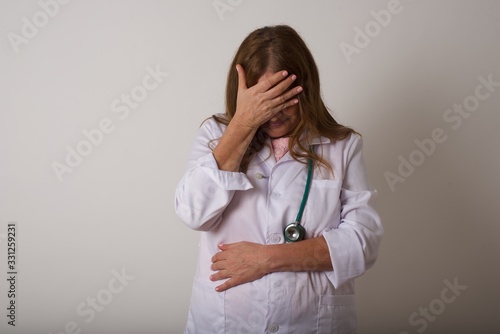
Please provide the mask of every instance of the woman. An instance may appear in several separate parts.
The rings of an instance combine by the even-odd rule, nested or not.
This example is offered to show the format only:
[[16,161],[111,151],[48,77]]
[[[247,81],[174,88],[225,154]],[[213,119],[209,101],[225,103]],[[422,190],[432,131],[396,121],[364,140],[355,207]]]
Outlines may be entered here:
[[319,76],[313,57],[302,39],[291,27],[282,25],[262,28],[249,34],[239,47],[229,70],[226,91],[226,113],[209,118],[200,128],[190,154],[187,170],[177,187],[175,205],[177,214],[191,228],[201,231],[199,261],[194,281],[186,333],[356,333],[354,279],[364,273],[375,262],[383,229],[373,204],[376,191],[369,187],[363,162],[361,138],[354,130],[336,123],[321,100]]

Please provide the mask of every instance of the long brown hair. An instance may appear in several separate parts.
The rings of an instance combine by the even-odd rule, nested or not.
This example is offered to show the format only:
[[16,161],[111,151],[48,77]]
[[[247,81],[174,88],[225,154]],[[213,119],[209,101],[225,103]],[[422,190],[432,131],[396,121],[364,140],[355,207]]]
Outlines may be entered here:
[[[230,67],[227,79],[225,103],[226,107],[225,116],[212,115],[217,122],[227,125],[235,114],[238,88],[238,75],[235,68],[237,64],[241,64],[245,70],[248,88],[255,85],[260,77],[268,70],[275,72],[285,70],[297,76],[295,84],[302,86],[304,90],[299,96],[299,105],[300,121],[290,137],[289,146],[290,154],[295,160],[304,162],[307,158],[311,158],[317,163],[323,164],[333,173],[332,167],[316,153],[309,150],[312,138],[319,135],[329,138],[333,141],[341,140],[347,138],[354,130],[340,124],[332,117],[321,98],[319,74],[315,61],[310,51],[301,37],[294,29],[287,25],[265,26],[252,32],[244,39],[236,53]],[[259,129],[250,144],[242,160],[240,171],[245,172],[249,163],[256,152],[260,151],[265,144],[267,136],[263,130]],[[303,135],[305,139],[305,144],[299,140]]]

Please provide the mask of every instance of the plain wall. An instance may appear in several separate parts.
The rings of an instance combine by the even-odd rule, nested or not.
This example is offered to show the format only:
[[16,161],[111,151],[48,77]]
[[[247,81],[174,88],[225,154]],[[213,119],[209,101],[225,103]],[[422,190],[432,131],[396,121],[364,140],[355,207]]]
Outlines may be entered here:
[[[377,264],[356,282],[361,333],[499,333],[498,315],[500,292],[499,200],[500,196],[500,83],[500,2],[495,0],[379,1],[220,0],[168,1],[73,1],[55,6],[55,0],[1,1],[0,8],[0,260],[1,277],[7,276],[7,224],[16,221],[16,328],[7,324],[9,286],[3,278],[0,287],[1,333],[74,333],[181,333],[185,324],[196,259],[199,233],[186,228],[174,212],[174,190],[184,171],[189,147],[202,120],[223,110],[225,81],[230,61],[239,44],[249,32],[264,25],[289,24],[301,34],[315,56],[321,74],[323,98],[338,121],[363,133],[365,144],[365,159],[371,180],[379,193],[378,207],[386,230]],[[80,149],[87,156],[69,161],[74,167],[66,165],[67,152]],[[137,100],[128,107],[121,99],[133,94]],[[94,134],[94,145],[86,144],[85,130]],[[215,7],[223,3],[226,11],[218,14]],[[155,81],[147,77],[154,72],[161,72]],[[99,136],[93,128],[108,131]],[[61,173],[59,180],[54,165]]]

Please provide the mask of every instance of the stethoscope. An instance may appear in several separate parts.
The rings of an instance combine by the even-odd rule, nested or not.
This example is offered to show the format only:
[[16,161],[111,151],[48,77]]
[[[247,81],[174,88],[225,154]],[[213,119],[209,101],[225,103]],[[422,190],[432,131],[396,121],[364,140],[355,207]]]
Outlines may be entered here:
[[[308,163],[307,178],[303,196],[298,213],[294,222],[291,223],[284,228],[284,237],[286,242],[290,243],[300,241],[305,238],[305,228],[300,224],[305,206],[308,198],[311,182],[313,170],[313,160],[309,158]],[[314,150],[314,146],[312,149]]]

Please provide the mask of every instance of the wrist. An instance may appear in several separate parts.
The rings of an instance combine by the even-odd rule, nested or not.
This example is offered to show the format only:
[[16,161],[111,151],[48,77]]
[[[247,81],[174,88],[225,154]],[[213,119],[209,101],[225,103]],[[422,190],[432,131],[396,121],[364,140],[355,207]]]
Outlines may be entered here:
[[324,237],[317,237],[309,239],[303,240],[299,242],[273,245],[266,245],[266,269],[268,273],[288,271],[328,271],[333,270],[329,250]]
[[284,271],[283,259],[282,258],[283,252],[283,248],[287,246],[286,244],[278,244],[276,245],[265,245],[265,258],[266,272],[269,273],[275,272]]
[[238,128],[239,131],[244,131],[245,134],[249,134],[253,136],[256,132],[258,129],[260,125],[256,125],[240,116],[238,115],[240,114],[236,113],[231,120],[229,124],[229,126],[233,126],[237,128]]

